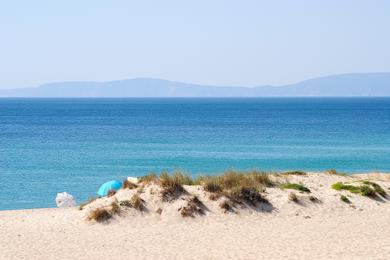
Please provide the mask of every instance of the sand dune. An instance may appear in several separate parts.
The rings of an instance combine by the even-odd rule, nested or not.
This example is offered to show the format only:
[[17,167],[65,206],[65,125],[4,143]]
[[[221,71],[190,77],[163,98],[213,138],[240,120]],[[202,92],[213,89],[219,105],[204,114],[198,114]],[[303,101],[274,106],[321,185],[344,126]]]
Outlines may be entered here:
[[[293,191],[275,187],[266,189],[265,196],[272,206],[259,205],[255,207],[236,206],[235,213],[224,211],[218,206],[224,198],[210,201],[209,194],[199,186],[185,186],[187,193],[170,202],[162,202],[158,188],[154,185],[146,186],[140,195],[145,202],[145,211],[141,212],[132,208],[126,209],[107,222],[100,223],[87,220],[87,216],[94,208],[107,207],[114,201],[120,202],[132,196],[137,190],[120,190],[114,197],[99,199],[88,205],[82,211],[76,208],[0,211],[0,259],[264,259],[390,259],[390,204],[388,198],[380,196],[370,198],[344,191],[337,191],[331,188],[332,184],[338,181],[356,183],[363,179],[373,179],[390,194],[390,180],[380,175],[356,175],[352,177],[324,174],[310,174],[306,176],[290,176],[276,177],[292,183],[301,183],[312,190],[310,194],[295,192],[299,199],[299,204],[289,200],[289,194]],[[205,208],[204,214],[193,217],[183,218],[178,209],[182,208],[193,195],[197,195]],[[348,195],[351,205],[340,200],[340,194]],[[316,197],[319,201],[310,200],[310,196]],[[161,207],[161,214],[155,212]]]

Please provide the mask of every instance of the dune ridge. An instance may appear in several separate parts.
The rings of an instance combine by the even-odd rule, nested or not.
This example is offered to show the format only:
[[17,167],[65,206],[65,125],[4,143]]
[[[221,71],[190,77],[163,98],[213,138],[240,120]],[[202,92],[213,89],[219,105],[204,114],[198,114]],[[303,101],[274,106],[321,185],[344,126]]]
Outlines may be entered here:
[[[329,173],[318,173],[296,174],[273,174],[270,180],[278,185],[271,185],[260,191],[263,201],[257,197],[254,203],[245,199],[236,202],[230,193],[224,193],[214,196],[215,192],[205,191],[205,184],[183,185],[183,190],[178,193],[174,190],[167,198],[162,197],[164,188],[160,183],[151,181],[144,185],[137,183],[137,187],[127,187],[118,191],[114,196],[97,199],[81,208],[22,210],[0,212],[0,249],[2,253],[1,259],[94,259],[98,258],[117,259],[255,259],[263,258],[278,259],[364,259],[388,259],[390,255],[390,239],[388,235],[390,231],[390,205],[388,195],[363,196],[359,193],[353,193],[349,190],[337,190],[332,188],[332,184],[339,183],[358,186],[374,183],[381,187],[386,193],[390,193],[390,175],[382,174],[366,174],[346,176]],[[98,222],[89,218],[91,211],[105,207],[110,214],[110,218]],[[231,208],[221,206],[225,201],[229,201]],[[341,200],[342,195],[346,197],[349,202]],[[119,208],[111,208],[114,202]],[[306,187],[309,191],[298,187]]]

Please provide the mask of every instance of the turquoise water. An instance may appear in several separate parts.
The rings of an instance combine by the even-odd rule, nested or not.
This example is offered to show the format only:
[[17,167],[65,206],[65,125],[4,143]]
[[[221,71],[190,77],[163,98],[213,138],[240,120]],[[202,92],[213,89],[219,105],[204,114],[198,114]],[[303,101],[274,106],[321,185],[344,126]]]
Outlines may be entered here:
[[74,195],[79,202],[95,194],[100,184],[108,180],[140,175],[153,171],[180,169],[185,170],[195,175],[201,173],[217,173],[226,169],[248,169],[277,170],[299,169],[308,170],[323,170],[333,168],[346,172],[390,171],[390,98],[329,98],[287,99],[270,98],[266,99],[0,99],[0,209],[11,209],[45,207],[53,207],[56,193],[66,191]]

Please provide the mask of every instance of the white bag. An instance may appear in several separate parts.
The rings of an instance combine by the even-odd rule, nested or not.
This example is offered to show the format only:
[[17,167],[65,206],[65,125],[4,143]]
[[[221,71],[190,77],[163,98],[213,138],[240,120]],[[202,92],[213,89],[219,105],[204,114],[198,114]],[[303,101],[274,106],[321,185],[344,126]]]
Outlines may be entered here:
[[63,193],[58,193],[55,200],[56,202],[57,207],[61,208],[68,207],[72,207],[76,206],[76,202],[73,197],[73,196],[65,192],[61,192]]

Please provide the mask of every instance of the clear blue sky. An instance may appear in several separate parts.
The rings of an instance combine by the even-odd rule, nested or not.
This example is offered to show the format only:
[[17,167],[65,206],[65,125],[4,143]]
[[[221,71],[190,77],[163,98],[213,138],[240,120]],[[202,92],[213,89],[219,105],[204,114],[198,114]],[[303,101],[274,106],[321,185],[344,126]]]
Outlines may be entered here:
[[390,1],[329,0],[325,1],[310,0],[260,1],[196,0],[192,1],[176,0],[137,1],[79,0],[54,1],[30,0],[0,0],[0,88],[8,88],[38,85],[42,83],[58,81],[83,80],[103,81],[139,77],[151,77],[206,84],[229,85],[241,85],[284,84],[322,75],[356,72],[379,72],[390,71]]

